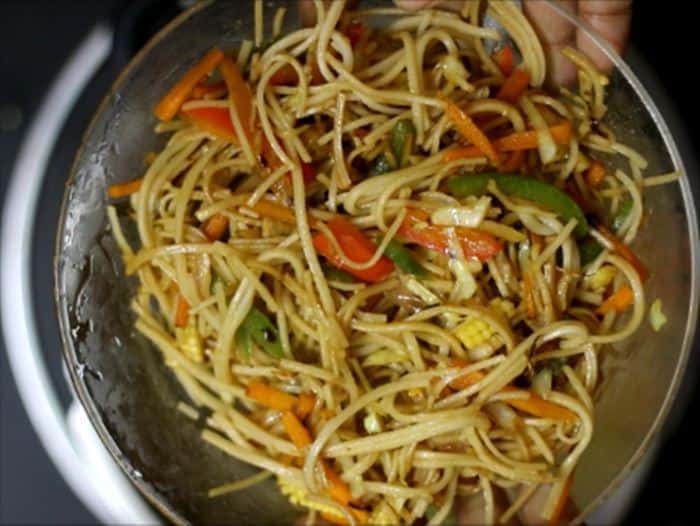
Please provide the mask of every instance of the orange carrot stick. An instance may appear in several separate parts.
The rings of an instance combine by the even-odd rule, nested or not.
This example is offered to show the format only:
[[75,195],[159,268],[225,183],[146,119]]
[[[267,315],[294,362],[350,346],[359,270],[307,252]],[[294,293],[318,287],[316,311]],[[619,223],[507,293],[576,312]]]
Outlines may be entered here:
[[107,191],[109,198],[116,199],[128,196],[138,191],[142,185],[143,179],[139,177],[139,179],[124,183],[116,184],[109,186]]
[[606,174],[605,166],[600,161],[594,160],[588,169],[585,173],[585,179],[589,186],[593,188],[597,188],[600,185]]
[[[530,393],[528,398],[514,399],[507,399],[502,401],[519,410],[537,417],[561,421],[576,421],[576,415],[571,411],[557,404],[548,401],[532,393]],[[464,389],[474,384],[483,379],[486,375],[480,371],[475,371],[455,378],[449,386],[459,389]],[[454,367],[464,367],[468,363],[463,360],[457,358],[450,360],[450,365]],[[512,386],[506,386],[501,389],[506,392],[520,390]]]
[[300,393],[299,398],[298,404],[296,409],[296,413],[299,418],[304,418],[310,414],[315,406],[316,398],[313,394],[305,391],[305,392]]
[[253,400],[262,405],[271,409],[282,411],[292,411],[298,402],[296,397],[270,386],[266,383],[254,381],[249,384],[246,390],[246,395]]
[[516,68],[506,80],[495,97],[499,99],[511,103],[515,103],[520,96],[526,91],[529,85],[530,78],[528,73],[518,68]]
[[644,281],[649,277],[649,272],[645,265],[629,247],[613,233],[609,231],[606,227],[599,225],[597,229],[599,232],[613,247],[614,252],[632,265],[639,275],[641,280]]
[[252,144],[251,121],[251,115],[253,110],[252,97],[252,93],[249,85],[243,78],[239,68],[230,58],[224,56],[219,67],[227,87],[230,99],[236,111],[249,144]]
[[176,310],[175,319],[175,327],[183,327],[187,325],[189,314],[189,305],[184,297],[180,296],[177,306]]
[[[492,144],[496,151],[501,152],[507,152],[537,149],[538,145],[537,131],[529,130],[529,131],[517,132],[511,134],[494,140]],[[481,150],[474,146],[468,146],[461,148],[454,148],[444,151],[442,155],[444,162],[449,162],[457,159],[481,157],[485,155]],[[548,128],[556,144],[566,144],[570,141],[572,132],[571,125],[566,121]]]
[[499,159],[496,150],[491,142],[481,129],[477,127],[467,113],[451,102],[447,101],[445,104],[445,109],[448,119],[454,123],[459,133],[468,140],[497,166],[499,165]]
[[228,218],[224,215],[219,213],[214,215],[207,220],[202,227],[203,232],[209,241],[213,242],[222,238],[229,224]]
[[508,76],[513,72],[514,64],[514,55],[512,47],[510,44],[506,44],[493,54],[492,58],[499,68],[503,74],[503,75]]
[[536,308],[533,295],[533,286],[532,279],[529,272],[525,271],[523,274],[523,295],[527,310],[528,318],[535,319],[537,315]]
[[351,499],[351,493],[349,488],[345,482],[340,478],[333,468],[327,465],[326,461],[322,461],[322,465],[327,482],[326,493],[333,499],[342,504],[347,506]]
[[619,289],[605,300],[596,310],[596,314],[604,315],[611,311],[622,312],[628,308],[633,303],[634,299],[633,291],[630,286],[626,285]]
[[176,115],[180,108],[197,84],[205,77],[210,74],[223,59],[225,54],[218,48],[213,48],[196,64],[186,72],[184,76],[176,83],[160,101],[157,105],[154,111],[155,115],[162,121],[168,122]]
[[294,413],[290,411],[284,411],[282,414],[281,420],[287,434],[291,440],[300,451],[302,451],[312,443],[312,439],[308,430]]

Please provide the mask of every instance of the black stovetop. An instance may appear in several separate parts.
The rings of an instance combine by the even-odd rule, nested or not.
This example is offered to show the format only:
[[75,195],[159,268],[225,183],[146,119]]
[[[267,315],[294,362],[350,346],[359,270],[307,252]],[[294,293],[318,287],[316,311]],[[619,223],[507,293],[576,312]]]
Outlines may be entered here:
[[[52,275],[46,264],[52,259],[56,224],[64,182],[81,134],[100,99],[119,70],[152,32],[178,11],[176,1],[74,0],[0,0],[0,104],[0,204],[20,141],[49,84],[74,49],[97,22],[111,24],[115,29],[117,52],[93,79],[67,123],[51,158],[51,163],[40,198],[33,252],[33,293],[37,301],[36,315],[43,351],[63,403],[68,403],[70,396],[61,371],[58,330],[53,308]],[[88,524],[96,521],[72,494],[42,449],[23,411],[10,375],[0,340],[0,517],[0,524]],[[691,137],[691,146],[695,151],[700,134],[700,108],[693,78],[695,66],[693,51],[684,49],[677,36],[692,35],[696,28],[692,16],[679,18],[677,11],[665,10],[657,2],[638,2],[635,6],[632,40],[637,49],[657,73],[661,85],[670,94]],[[695,450],[694,424],[700,414],[700,398],[691,385],[686,385],[689,403],[681,420],[669,434],[653,468],[651,477],[627,522],[633,524],[683,525],[696,523],[694,484],[685,482],[699,462]]]

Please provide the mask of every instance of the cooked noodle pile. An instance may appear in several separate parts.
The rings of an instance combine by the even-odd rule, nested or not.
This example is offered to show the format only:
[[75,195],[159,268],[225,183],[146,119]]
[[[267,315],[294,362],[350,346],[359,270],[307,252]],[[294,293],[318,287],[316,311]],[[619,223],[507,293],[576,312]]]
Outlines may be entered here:
[[[578,89],[545,89],[546,61],[535,32],[512,2],[490,2],[487,13],[505,28],[513,43],[492,45],[499,33],[482,25],[480,2],[467,2],[461,13],[424,10],[415,14],[392,8],[350,12],[339,2],[316,2],[317,25],[282,34],[283,9],[273,18],[273,42],[263,42],[261,1],[256,3],[255,43],[246,41],[232,58],[214,49],[171,90],[155,110],[168,143],[150,158],[142,179],[109,189],[113,198],[130,194],[130,216],[137,224],[140,246],[132,249],[124,239],[115,207],[108,210],[128,274],[138,276],[139,290],[133,302],[137,330],[154,343],[190,398],[179,406],[186,415],[207,417],[203,439],[264,472],[212,491],[214,495],[247,487],[272,474],[292,501],[332,522],[382,524],[447,521],[458,498],[481,498],[484,522],[494,523],[514,517],[537,489],[547,488],[540,516],[556,521],[567,498],[571,477],[594,432],[593,395],[601,380],[600,352],[632,335],[644,317],[646,269],[630,248],[644,218],[643,186],[675,180],[677,173],[643,179],[645,158],[620,142],[604,124],[606,80],[579,51],[563,51],[579,68]],[[503,489],[513,498],[505,510],[494,502]]]

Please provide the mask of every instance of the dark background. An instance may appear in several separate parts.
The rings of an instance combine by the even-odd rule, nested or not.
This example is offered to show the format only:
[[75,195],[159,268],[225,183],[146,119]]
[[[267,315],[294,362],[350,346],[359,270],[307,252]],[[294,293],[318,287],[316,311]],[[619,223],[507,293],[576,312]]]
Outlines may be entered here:
[[[69,0],[38,1],[0,0],[0,198],[4,192],[17,148],[35,111],[52,80],[70,54],[97,21],[122,20],[142,2]],[[0,340],[0,524],[88,524],[96,521],[72,494],[42,449],[21,407]],[[634,7],[632,42],[637,52],[650,66],[675,107],[694,151],[700,136],[696,44],[697,24],[694,15],[677,10],[678,2],[637,1]],[[627,524],[688,525],[697,523],[695,474],[699,465],[694,428],[700,414],[700,401],[691,378],[684,387],[689,403],[669,432],[642,495],[628,520]],[[71,118],[68,125],[75,130],[81,130],[120,64],[143,43],[146,36],[174,12],[174,1],[148,2],[159,16],[149,16],[147,20],[129,20],[129,37],[118,41],[120,54],[98,74],[93,86],[94,92],[81,98],[82,110]],[[54,325],[52,300],[46,297],[37,316],[40,325]],[[56,341],[46,342],[44,352],[54,362],[60,353]],[[65,165],[72,156],[72,148],[58,146],[55,153]],[[37,279],[50,280],[50,272],[44,272]],[[54,186],[59,189],[64,182],[59,177]],[[50,255],[53,247],[44,248]],[[60,394],[66,400],[66,390]]]

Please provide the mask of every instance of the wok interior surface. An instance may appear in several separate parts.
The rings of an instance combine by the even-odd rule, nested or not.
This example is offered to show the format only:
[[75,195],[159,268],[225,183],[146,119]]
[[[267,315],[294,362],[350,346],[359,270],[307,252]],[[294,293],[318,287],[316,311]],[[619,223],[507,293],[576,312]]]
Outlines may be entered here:
[[[97,113],[76,160],[60,220],[56,264],[56,293],[67,361],[76,390],[100,436],[138,487],[169,519],[177,522],[257,524],[291,523],[298,514],[279,493],[273,478],[248,490],[213,499],[206,497],[209,488],[254,474],[257,470],[238,461],[200,440],[201,422],[194,422],[175,408],[186,396],[156,350],[132,328],[134,318],[128,305],[136,288],[136,277],[125,278],[120,255],[108,229],[106,187],[141,175],[145,154],[160,147],[165,139],[154,134],[152,108],[171,84],[213,44],[231,51],[253,32],[252,8],[249,3],[220,2],[200,5],[170,25],[131,63]],[[668,322],[660,333],[653,332],[646,320],[636,334],[603,360],[604,382],[596,399],[595,435],[576,472],[572,496],[580,510],[588,510],[635,464],[676,389],[692,336],[696,314],[694,259],[697,233],[688,229],[695,221],[689,187],[686,182],[655,187],[645,193],[651,214],[635,248],[652,270],[652,279],[646,284],[647,302],[661,297]],[[673,158],[649,107],[619,70],[610,78],[607,122],[621,139],[645,155],[649,162],[648,174],[664,173],[679,167],[679,159]],[[287,28],[297,27],[295,2],[288,1]],[[137,237],[133,226],[123,217],[122,222],[135,247]],[[125,203],[117,208],[124,213]]]

